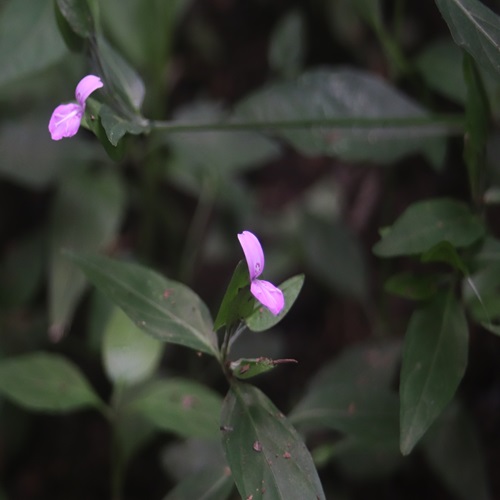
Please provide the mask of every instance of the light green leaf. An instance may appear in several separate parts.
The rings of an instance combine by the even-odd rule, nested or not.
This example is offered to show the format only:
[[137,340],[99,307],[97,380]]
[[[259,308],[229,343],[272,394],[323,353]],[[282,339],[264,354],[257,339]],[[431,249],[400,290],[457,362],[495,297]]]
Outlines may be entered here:
[[227,466],[210,466],[199,471],[186,478],[173,489],[163,500],[226,500],[230,495],[234,486],[234,482],[231,476],[231,472]]
[[232,472],[235,483],[242,498],[299,499],[326,499],[310,454],[298,433],[284,416],[262,392],[255,387],[240,383],[233,383],[224,403],[221,419],[222,440],[227,460]]
[[273,327],[283,319],[289,311],[295,302],[302,288],[305,279],[304,275],[297,275],[285,281],[278,287],[283,293],[285,301],[285,305],[282,311],[277,315],[272,314],[267,308],[258,303],[256,308],[252,314],[244,319],[247,326],[251,331],[258,332],[267,330]]
[[170,280],[147,268],[136,264],[126,263],[96,255],[92,256],[67,252],[67,256],[82,270],[90,281],[113,302],[118,306],[145,332],[163,341],[183,345],[195,350],[218,356],[217,339],[212,327],[212,321],[207,307],[191,289],[180,283]]
[[383,234],[382,238],[373,248],[373,252],[380,257],[390,257],[402,255],[414,255],[425,252],[443,241],[447,241],[456,248],[469,246],[484,235],[484,227],[477,216],[472,214],[469,208],[463,203],[450,199],[443,199],[424,200],[413,204],[395,221],[391,228]]
[[130,408],[153,424],[159,429],[177,434],[184,437],[213,438],[217,437],[219,432],[219,417],[222,405],[222,397],[212,390],[196,382],[179,378],[166,380],[157,380],[147,385],[130,404]]
[[85,287],[85,281],[79,270],[60,253],[62,249],[77,249],[81,251],[96,251],[111,243],[115,237],[119,227],[125,206],[125,194],[121,178],[112,170],[83,170],[68,176],[61,182],[51,210],[50,229],[50,260],[49,283],[50,317],[52,333],[59,338],[70,319]]
[[451,291],[446,294],[437,295],[429,304],[413,313],[406,335],[401,373],[400,390],[401,407],[400,412],[400,451],[405,455],[409,454],[415,445],[452,399],[467,367],[468,341],[468,328],[463,310]]
[[60,60],[67,52],[55,23],[52,0],[10,0],[3,5],[0,11],[0,65],[2,69],[0,73],[0,87],[46,68]]
[[478,0],[436,0],[437,5],[449,27],[455,43],[469,52],[478,64],[482,66],[498,79],[500,72],[500,18]]
[[[325,126],[286,128],[273,127],[273,132],[289,142],[301,152],[307,155],[329,155],[355,161],[367,160],[379,163],[391,163],[406,155],[417,152],[427,152],[437,146],[442,147],[442,138],[448,134],[447,130],[439,125],[384,126],[390,118],[420,119],[428,117],[427,111],[382,80],[369,73],[358,70],[345,68],[336,70],[313,70],[303,74],[295,81],[272,84],[244,99],[235,109],[235,120],[241,122],[251,121],[266,122],[310,122],[332,119],[343,121],[344,126]],[[368,126],[357,126],[352,120],[375,120]]]
[[122,310],[115,308],[106,326],[103,341],[103,349],[104,367],[109,378],[116,384],[134,384],[143,380],[152,375],[158,366],[163,352],[164,343],[145,334],[130,320]]
[[102,404],[78,368],[72,363],[60,355],[38,352],[2,360],[0,364],[0,393],[14,402],[32,411],[67,412],[91,406],[101,406]]

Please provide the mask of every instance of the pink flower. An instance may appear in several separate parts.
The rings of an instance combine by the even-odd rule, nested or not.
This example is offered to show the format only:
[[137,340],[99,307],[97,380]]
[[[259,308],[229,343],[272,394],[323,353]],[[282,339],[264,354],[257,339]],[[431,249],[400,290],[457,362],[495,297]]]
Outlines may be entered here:
[[48,128],[53,140],[59,140],[65,137],[71,137],[76,134],[80,126],[85,110],[85,103],[88,97],[96,90],[104,86],[100,78],[94,75],[86,75],[78,84],[75,93],[77,103],[61,104],[55,109],[51,117]]
[[262,247],[259,241],[255,235],[248,231],[244,231],[237,236],[244,252],[249,271],[250,279],[250,290],[252,294],[259,302],[270,310],[273,315],[278,315],[284,306],[284,297],[282,291],[271,283],[267,281],[257,279],[263,271],[264,267],[264,255]]

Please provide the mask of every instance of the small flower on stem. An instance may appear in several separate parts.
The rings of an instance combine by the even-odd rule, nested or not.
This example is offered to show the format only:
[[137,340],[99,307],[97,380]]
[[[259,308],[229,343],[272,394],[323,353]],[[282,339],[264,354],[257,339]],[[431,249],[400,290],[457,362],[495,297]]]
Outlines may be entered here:
[[250,290],[253,296],[262,304],[270,310],[273,315],[278,315],[284,307],[284,297],[282,291],[271,283],[267,281],[257,279],[262,273],[264,269],[264,255],[262,247],[259,241],[255,235],[248,231],[244,231],[237,236],[244,252],[249,271],[250,281]]
[[85,103],[88,97],[96,90],[104,86],[100,78],[94,75],[86,75],[78,84],[75,93],[77,103],[61,104],[55,109],[51,117],[48,128],[53,140],[59,140],[65,137],[71,137],[76,134],[80,126],[85,110]]

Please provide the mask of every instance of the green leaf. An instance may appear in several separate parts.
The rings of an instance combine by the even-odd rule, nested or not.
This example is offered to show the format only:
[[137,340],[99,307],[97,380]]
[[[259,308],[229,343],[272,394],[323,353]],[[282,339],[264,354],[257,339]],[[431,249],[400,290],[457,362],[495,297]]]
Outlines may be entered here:
[[248,379],[274,369],[278,364],[291,363],[297,363],[297,360],[293,359],[279,359],[275,360],[265,357],[261,357],[257,358],[242,358],[230,363],[230,369],[235,376],[240,379]]
[[305,279],[304,275],[296,275],[282,283],[278,288],[284,293],[285,305],[283,309],[278,315],[274,315],[265,307],[259,304],[257,306],[252,314],[244,319],[247,326],[251,331],[258,332],[267,330],[273,327],[283,319],[289,311],[295,302],[302,288]]
[[498,79],[500,71],[500,18],[478,0],[436,0],[437,5],[449,28],[456,44],[463,48],[472,55],[476,62]]
[[128,133],[134,135],[138,135],[149,131],[149,127],[146,121],[137,117],[130,118],[125,118],[119,115],[108,106],[106,105],[101,105],[99,113],[103,129],[104,128],[107,137],[112,146],[116,147],[123,136]]
[[234,487],[234,483],[231,476],[231,472],[227,466],[210,466],[199,471],[186,478],[173,489],[163,500],[226,500],[230,495]]
[[67,252],[67,256],[83,271],[89,280],[113,302],[122,309],[141,329],[160,340],[183,345],[195,350],[218,356],[217,339],[212,329],[212,321],[207,307],[191,289],[180,283],[170,280],[147,268],[136,264],[126,263],[100,256],[95,256]]
[[448,241],[442,241],[422,254],[421,261],[425,263],[432,262],[443,262],[449,264],[453,269],[461,271],[464,276],[468,275],[469,272],[465,263],[456,250]]
[[223,431],[222,441],[228,463],[231,469],[235,483],[242,498],[299,499],[325,499],[321,484],[309,452],[298,433],[284,416],[260,390],[253,386],[234,382],[224,402],[221,420],[221,427]]
[[253,308],[253,303],[248,301],[250,295],[248,291],[249,281],[249,274],[247,265],[244,261],[240,261],[236,267],[229,284],[227,288],[214,323],[214,330],[216,331],[224,325],[229,325],[242,318],[247,316],[249,307],[251,312]]
[[49,292],[51,329],[57,339],[62,334],[65,327],[69,322],[76,306],[85,288],[85,281],[78,269],[61,254],[61,249],[77,249],[81,251],[96,251],[111,243],[116,236],[125,206],[125,193],[121,178],[111,170],[95,170],[85,169],[74,173],[64,179],[60,186],[52,207],[50,223],[50,257]]
[[[391,118],[424,119],[429,116],[427,111],[382,80],[369,73],[353,69],[335,70],[315,70],[305,73],[294,81],[272,84],[248,97],[236,107],[235,114],[236,121],[281,122],[297,122],[297,128],[272,128],[278,136],[288,141],[301,152],[307,155],[328,155],[352,161],[368,160],[378,163],[391,163],[410,153],[425,152],[444,144],[441,139],[449,132],[443,127],[436,124],[413,126],[384,126]],[[298,126],[299,123],[327,120],[343,120],[344,126]],[[357,126],[355,121],[374,120],[369,126]]]
[[427,300],[437,293],[442,277],[436,274],[428,275],[416,275],[409,272],[403,272],[390,277],[384,284],[384,290],[390,293],[412,300]]
[[116,384],[134,384],[150,377],[158,367],[163,351],[164,344],[141,331],[125,314],[122,310],[115,308],[109,320],[104,333],[103,346],[104,367],[109,378]]
[[157,430],[155,425],[141,415],[125,407],[125,409],[121,407],[119,410],[119,418],[117,418],[115,427],[120,449],[120,459],[124,465],[128,463],[137,452],[151,440],[155,437]]
[[406,334],[401,373],[400,390],[401,407],[400,412],[400,429],[401,433],[400,444],[401,452],[405,455],[409,454],[415,445],[452,399],[463,376],[467,365],[468,341],[468,328],[463,310],[451,291],[446,294],[440,294],[429,304],[413,313]]
[[67,412],[91,406],[101,406],[102,404],[78,368],[72,363],[60,355],[40,352],[36,352],[0,361],[0,393],[14,402],[32,411]]
[[61,14],[75,33],[81,37],[88,38],[94,33],[94,22],[91,10],[90,9],[87,0],[56,0],[57,6]]
[[362,301],[366,300],[368,289],[368,280],[365,259],[360,243],[342,222],[334,222],[315,216],[308,216],[304,218],[302,233],[302,240],[306,262],[316,277],[334,290],[338,292]]
[[2,5],[0,19],[0,65],[2,69],[0,73],[0,87],[7,84],[45,69],[59,61],[67,52],[63,42],[58,32],[54,17],[52,0],[11,0]]
[[462,500],[469,500],[473,498],[479,500],[487,500],[491,498],[489,491],[487,472],[480,438],[471,418],[459,405],[453,405],[431,428],[422,442],[422,449],[431,468],[453,494],[455,498]]
[[330,428],[345,433],[361,441],[369,443],[398,443],[398,404],[397,395],[390,388],[399,361],[400,345],[395,343],[378,345],[371,343],[346,350],[340,357],[323,368],[312,380],[304,397],[294,409],[290,416],[290,420],[304,430]]
[[177,378],[166,380],[157,380],[147,385],[130,404],[130,408],[149,421],[159,429],[177,434],[183,437],[214,438],[218,436],[219,430],[219,417],[222,405],[222,398],[214,391],[198,383],[186,379]]
[[478,217],[472,214],[469,208],[463,203],[450,199],[434,199],[414,203],[398,218],[390,229],[383,234],[382,238],[373,248],[373,252],[380,257],[390,257],[404,255],[414,255],[428,251],[437,244],[446,241],[457,248],[469,246],[484,235],[484,228]]

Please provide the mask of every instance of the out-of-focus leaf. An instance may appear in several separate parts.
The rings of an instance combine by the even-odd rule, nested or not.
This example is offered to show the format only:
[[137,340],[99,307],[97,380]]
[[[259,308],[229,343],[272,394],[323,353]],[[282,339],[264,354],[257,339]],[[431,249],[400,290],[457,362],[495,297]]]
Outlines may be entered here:
[[304,275],[297,275],[283,282],[278,288],[284,293],[285,305],[281,312],[277,315],[272,314],[267,308],[257,303],[257,307],[252,314],[244,319],[247,326],[251,331],[258,332],[268,330],[280,322],[289,311],[295,302],[302,288],[305,277]]
[[364,345],[347,350],[337,359],[322,369],[313,379],[305,396],[294,409],[290,416],[292,423],[305,429],[330,428],[343,432],[364,442],[375,443],[398,443],[398,402],[396,394],[390,388],[399,359],[400,345],[394,343],[384,345]]
[[270,43],[268,57],[270,67],[279,74],[285,77],[291,77],[297,75],[302,68],[304,62],[306,49],[305,45],[306,37],[305,26],[303,18],[298,10],[291,10],[280,22],[274,31]]
[[186,478],[173,489],[163,500],[226,500],[233,490],[234,484],[229,467],[225,466],[211,466],[193,474],[192,476]]
[[278,359],[274,360],[266,357],[261,357],[257,358],[242,358],[230,363],[230,368],[235,377],[242,379],[248,379],[271,370],[280,364],[291,363],[297,363],[297,360],[293,359]]
[[222,440],[227,460],[232,472],[235,483],[242,498],[261,497],[277,498],[325,499],[320,481],[310,454],[298,433],[284,416],[260,390],[253,386],[234,382],[225,400],[221,418]]
[[486,236],[486,237],[479,253],[475,256],[475,260],[478,264],[482,265],[491,263],[500,262],[500,240],[496,239],[491,236]]
[[[378,163],[391,163],[408,154],[428,151],[443,143],[443,137],[447,135],[447,129],[439,125],[383,126],[390,118],[421,119],[429,116],[427,111],[382,80],[366,72],[352,69],[323,70],[308,71],[294,81],[272,84],[243,100],[235,109],[235,120],[239,122],[252,121],[273,123],[282,122],[308,122],[308,127],[283,128],[273,127],[273,132],[288,141],[303,153],[309,155],[329,155],[355,161],[366,160]],[[310,126],[310,122],[327,119],[350,120],[373,119],[374,123],[369,126],[360,126],[350,123],[343,126]]]
[[61,14],[75,33],[84,38],[90,37],[94,32],[94,22],[91,9],[90,8],[87,0],[56,0],[57,6]]
[[434,199],[414,203],[396,220],[390,229],[383,234],[382,238],[373,248],[373,252],[380,257],[390,257],[402,255],[414,255],[425,252],[443,241],[447,241],[456,248],[469,246],[484,235],[484,227],[478,217],[475,216],[465,204],[451,199]]
[[96,171],[84,170],[75,173],[62,180],[52,208],[50,227],[50,268],[49,281],[51,330],[55,338],[59,338],[70,319],[85,286],[85,281],[79,270],[60,253],[62,249],[77,249],[81,251],[96,251],[111,243],[116,236],[124,210],[125,196],[123,185],[119,176],[111,170]]
[[222,404],[222,398],[212,390],[196,382],[179,378],[165,380],[157,380],[147,385],[130,403],[132,409],[152,423],[159,429],[177,434],[184,437],[213,438],[217,437],[219,432],[219,420]]
[[461,271],[463,275],[467,275],[469,272],[465,263],[456,250],[450,243],[449,241],[442,241],[422,254],[421,261],[425,263],[430,262],[444,262],[451,266],[453,269]]
[[306,262],[316,277],[337,292],[350,296],[362,301],[366,298],[368,289],[366,265],[360,244],[350,232],[345,225],[338,221],[333,222],[314,216],[309,216],[304,219],[302,231],[302,241]]
[[143,380],[152,375],[158,366],[163,352],[164,343],[145,334],[128,318],[122,310],[115,308],[107,324],[103,340],[103,352],[104,364],[108,377],[116,384],[134,384]]
[[161,340],[178,344],[218,357],[217,339],[212,327],[212,321],[207,307],[191,289],[180,283],[168,279],[149,269],[139,265],[117,261],[103,256],[79,254],[67,252],[67,256],[81,269],[92,283],[133,320],[140,329]]
[[463,309],[454,296],[452,290],[446,294],[437,295],[429,304],[413,313],[406,335],[401,373],[400,390],[401,407],[400,412],[400,450],[405,456],[409,453],[453,397],[462,378],[467,364],[468,342],[468,328]]
[[408,272],[404,272],[396,275],[392,276],[385,282],[384,287],[385,291],[412,300],[426,300],[431,298],[438,290],[439,283],[443,277],[435,274],[429,275],[416,275]]
[[153,438],[157,431],[156,426],[148,420],[135,412],[120,409],[120,418],[117,419],[116,426],[116,431],[119,442],[122,463],[126,464],[142,446],[144,446],[149,440]]
[[46,68],[60,60],[67,52],[63,42],[58,32],[54,17],[52,0],[10,0],[2,6],[0,18],[0,65],[2,69],[0,73],[0,87],[6,84],[27,76]]
[[462,408],[457,403],[444,413],[429,430],[422,442],[422,449],[432,469],[455,496],[461,500],[468,500],[473,498],[479,500],[490,500],[490,496],[486,468],[484,461],[484,454],[477,431],[472,420]]
[[71,362],[59,355],[39,352],[2,360],[0,364],[0,393],[14,402],[32,411],[67,412],[90,406],[98,406],[102,404],[79,369]]
[[455,43],[469,52],[478,64],[482,66],[498,79],[500,72],[500,17],[494,13],[478,0],[436,0],[437,5],[449,27]]
[[149,131],[149,126],[146,121],[138,117],[126,118],[117,114],[108,105],[101,105],[100,112],[101,123],[106,133],[108,139],[112,146],[116,147],[123,136],[128,133],[134,135],[138,135]]

